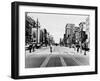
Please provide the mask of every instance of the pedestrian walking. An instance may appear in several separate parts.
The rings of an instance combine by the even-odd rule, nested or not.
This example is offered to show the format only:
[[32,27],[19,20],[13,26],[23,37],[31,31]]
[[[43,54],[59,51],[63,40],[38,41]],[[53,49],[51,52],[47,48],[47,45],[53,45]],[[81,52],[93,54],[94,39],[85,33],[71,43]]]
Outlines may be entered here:
[[84,54],[85,56],[86,54],[87,48],[86,43],[85,41],[83,45],[85,46],[83,46]]
[[32,46],[34,45],[31,45],[33,44],[29,45],[29,51],[31,54]]
[[77,52],[79,52],[80,45],[76,45],[77,49]]
[[76,50],[76,47],[74,43],[74,50]]
[[35,45],[33,45],[32,47],[33,49],[33,53],[35,50]]
[[52,54],[52,45],[50,45],[50,51]]

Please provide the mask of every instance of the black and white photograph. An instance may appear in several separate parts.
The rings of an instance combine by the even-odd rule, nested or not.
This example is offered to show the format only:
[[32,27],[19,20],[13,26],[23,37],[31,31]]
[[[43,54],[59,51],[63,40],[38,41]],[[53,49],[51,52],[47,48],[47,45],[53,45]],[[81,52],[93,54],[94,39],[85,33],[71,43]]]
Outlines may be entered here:
[[89,65],[90,40],[90,34],[89,27],[90,29],[89,15],[79,14],[68,14],[50,13],[46,13],[40,12],[42,13],[34,12],[25,12],[25,68],[34,68],[51,67],[61,67],[80,66],[84,66]]
[[53,4],[43,3],[34,3],[28,2],[30,3],[24,2],[13,2],[12,5],[12,58],[12,78],[38,78],[45,77],[66,76],[78,75],[93,74],[97,74],[97,7],[91,6],[70,5]]

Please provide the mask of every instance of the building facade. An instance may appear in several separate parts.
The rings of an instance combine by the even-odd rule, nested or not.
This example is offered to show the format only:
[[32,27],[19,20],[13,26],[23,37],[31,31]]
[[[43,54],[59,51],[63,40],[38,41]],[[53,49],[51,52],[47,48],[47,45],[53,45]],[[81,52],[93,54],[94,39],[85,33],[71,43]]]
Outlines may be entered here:
[[64,37],[64,42],[65,46],[69,46],[70,47],[72,43],[72,41],[74,30],[75,24],[67,23],[69,24],[66,24]]
[[30,17],[26,15],[25,22],[25,43],[26,45],[31,43],[32,41],[32,28],[36,27],[35,26],[35,20],[34,20]]

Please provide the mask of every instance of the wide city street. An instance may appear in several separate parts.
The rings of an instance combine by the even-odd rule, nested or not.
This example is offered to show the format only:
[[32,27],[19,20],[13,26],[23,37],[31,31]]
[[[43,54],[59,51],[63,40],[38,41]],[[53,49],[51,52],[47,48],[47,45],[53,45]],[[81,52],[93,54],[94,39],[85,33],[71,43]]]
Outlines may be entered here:
[[62,46],[52,46],[52,53],[50,52],[50,48],[48,45],[47,47],[43,47],[39,49],[35,49],[35,51],[30,53],[29,54],[29,50],[26,51],[25,58],[25,68],[38,68],[42,67],[40,68],[45,67],[60,67],[64,66],[68,67],[71,66],[80,66],[89,65],[89,54],[87,51],[87,55],[84,55],[84,51],[81,52],[83,53],[77,53],[77,51],[72,48],[70,48]]

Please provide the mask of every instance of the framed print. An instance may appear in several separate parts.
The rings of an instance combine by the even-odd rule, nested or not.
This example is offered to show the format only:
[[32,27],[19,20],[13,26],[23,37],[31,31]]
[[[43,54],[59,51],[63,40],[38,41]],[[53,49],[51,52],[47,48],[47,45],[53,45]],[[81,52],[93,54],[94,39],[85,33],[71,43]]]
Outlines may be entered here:
[[55,4],[41,3],[21,2],[12,2],[12,39],[11,43],[12,41],[11,68],[11,77],[15,79],[35,78],[50,77],[63,76],[80,75],[93,74],[97,74],[97,7],[95,6],[87,6],[73,5]]

